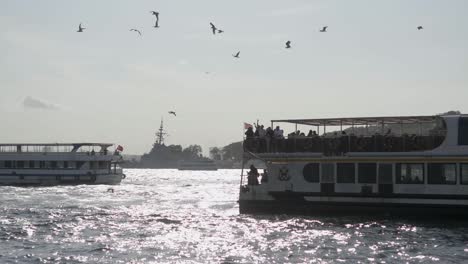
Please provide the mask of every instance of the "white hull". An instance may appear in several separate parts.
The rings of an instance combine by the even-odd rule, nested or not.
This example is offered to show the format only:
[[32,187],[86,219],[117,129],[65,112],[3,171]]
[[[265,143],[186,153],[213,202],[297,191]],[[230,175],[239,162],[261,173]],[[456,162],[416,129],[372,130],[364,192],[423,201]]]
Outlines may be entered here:
[[120,184],[121,180],[126,176],[123,174],[95,174],[91,175],[85,174],[74,174],[76,175],[66,174],[43,175],[35,174],[30,174],[26,175],[0,175],[0,185],[39,185],[43,186],[64,185],[92,184]]

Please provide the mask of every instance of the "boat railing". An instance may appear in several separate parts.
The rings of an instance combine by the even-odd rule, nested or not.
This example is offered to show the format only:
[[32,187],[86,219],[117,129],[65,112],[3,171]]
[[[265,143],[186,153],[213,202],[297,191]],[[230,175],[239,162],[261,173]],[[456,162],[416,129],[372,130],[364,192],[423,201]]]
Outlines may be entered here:
[[57,154],[62,155],[71,154],[81,156],[104,156],[117,155],[117,154],[107,151],[95,151],[97,152],[89,151],[78,151],[74,152],[70,151],[57,151],[45,149],[20,149],[22,150],[4,148],[0,148],[0,154],[19,154],[23,153],[34,154]]
[[281,138],[255,137],[244,139],[244,149],[253,153],[283,153],[306,152],[315,152],[322,153],[327,156],[331,156],[342,155],[348,152],[405,152],[431,150],[441,145],[445,138],[445,135],[400,135],[402,136],[386,135],[358,136],[351,135],[343,135],[332,137],[322,137],[318,136],[312,137],[302,137],[298,136]]

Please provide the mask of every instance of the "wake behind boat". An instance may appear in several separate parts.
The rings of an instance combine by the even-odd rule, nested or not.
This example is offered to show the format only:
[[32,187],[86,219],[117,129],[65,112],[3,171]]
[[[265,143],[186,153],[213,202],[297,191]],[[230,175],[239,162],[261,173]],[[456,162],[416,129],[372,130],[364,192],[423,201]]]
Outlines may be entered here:
[[62,143],[58,144],[0,144],[0,185],[65,185],[88,184],[119,184],[125,176],[122,171],[119,164],[122,160],[119,152],[124,149],[119,145],[114,153],[109,153],[108,148],[113,144],[99,143]]

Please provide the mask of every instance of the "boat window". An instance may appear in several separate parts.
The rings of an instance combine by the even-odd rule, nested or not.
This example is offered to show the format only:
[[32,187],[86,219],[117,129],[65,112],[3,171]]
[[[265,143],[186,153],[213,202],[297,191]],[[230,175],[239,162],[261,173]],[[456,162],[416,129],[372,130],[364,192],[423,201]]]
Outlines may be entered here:
[[66,168],[73,169],[77,168],[76,167],[76,162],[72,161],[67,161],[67,165]]
[[46,166],[46,162],[44,161],[39,161],[39,168],[45,168]]
[[355,164],[353,163],[338,163],[337,166],[337,183],[355,183]]
[[304,179],[308,182],[319,182],[319,163],[309,163],[305,165],[303,169],[303,175]]
[[376,183],[377,165],[376,163],[359,163],[358,166],[358,182],[361,183]]
[[69,169],[68,161],[63,161],[63,168],[67,169],[68,167]]
[[456,184],[456,164],[451,164],[431,163],[433,164],[428,164],[428,184]]
[[379,180],[379,184],[392,184],[393,182],[392,178],[393,170],[393,165],[391,164],[379,164],[379,169],[378,174]]
[[321,178],[321,182],[324,183],[334,183],[334,171],[335,167],[333,163],[322,163],[321,166],[322,173]]
[[5,161],[4,165],[6,165],[3,167],[8,168],[12,168],[12,161],[7,161],[9,160]]
[[90,169],[98,169],[98,162],[96,161],[90,161]]
[[[99,169],[107,169],[108,167],[108,165],[106,165],[110,162],[104,161],[99,161]],[[204,166],[205,166],[205,164],[201,165]],[[205,163],[207,163],[206,161]]]
[[468,184],[468,164],[460,164],[460,183],[466,185]]
[[51,161],[50,164],[50,168],[54,169],[58,167],[57,164],[58,166],[57,161]]
[[34,161],[29,161],[29,168],[37,168],[37,164],[36,166],[37,163]]
[[399,184],[423,184],[424,182],[424,164],[416,164],[414,163],[410,164],[404,163],[400,163],[396,165],[396,183]]
[[24,168],[24,161],[17,161],[16,164],[16,168]]
[[458,137],[458,144],[461,145],[468,145],[468,117],[461,117],[459,118]]

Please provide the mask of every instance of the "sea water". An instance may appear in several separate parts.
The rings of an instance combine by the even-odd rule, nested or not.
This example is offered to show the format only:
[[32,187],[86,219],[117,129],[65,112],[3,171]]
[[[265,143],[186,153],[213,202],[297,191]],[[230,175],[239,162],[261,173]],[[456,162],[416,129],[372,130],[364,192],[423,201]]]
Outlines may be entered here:
[[350,217],[266,215],[240,215],[238,209],[239,170],[193,171],[130,169],[125,171],[127,177],[119,186],[91,185],[47,187],[0,187],[0,263],[468,263],[468,223],[433,219],[406,220],[402,219],[375,219],[364,217]]

